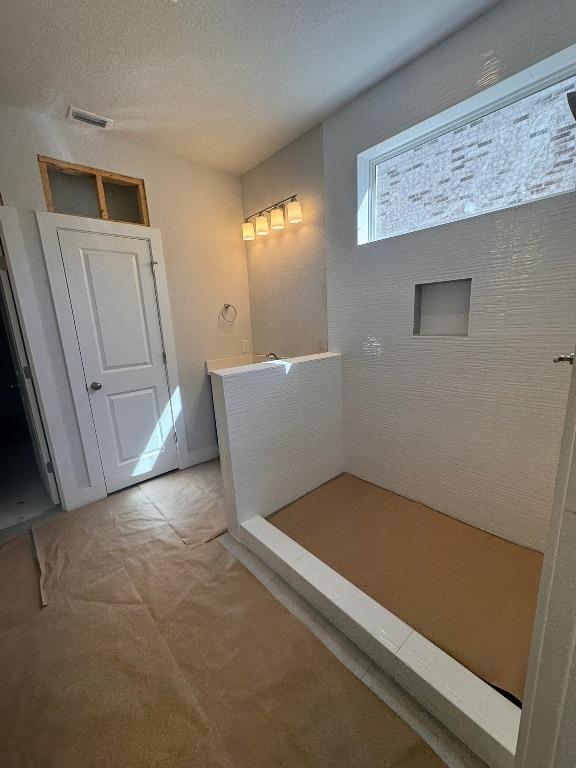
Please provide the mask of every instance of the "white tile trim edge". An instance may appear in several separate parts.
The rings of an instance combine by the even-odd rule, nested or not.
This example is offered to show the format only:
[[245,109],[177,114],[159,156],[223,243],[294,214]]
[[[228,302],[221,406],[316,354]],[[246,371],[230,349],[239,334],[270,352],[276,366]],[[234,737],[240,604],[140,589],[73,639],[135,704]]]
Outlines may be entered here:
[[228,368],[214,369],[210,370],[210,375],[215,376],[223,377],[236,376],[252,372],[255,370],[263,370],[278,367],[288,367],[288,369],[293,365],[333,358],[341,358],[340,353],[330,352],[320,353],[311,355],[289,358],[283,358],[276,360],[264,361],[242,365],[238,365]]
[[474,752],[492,768],[511,768],[514,762],[521,712],[519,708],[340,575],[262,517],[254,517],[241,525],[240,536],[242,542],[310,602]]

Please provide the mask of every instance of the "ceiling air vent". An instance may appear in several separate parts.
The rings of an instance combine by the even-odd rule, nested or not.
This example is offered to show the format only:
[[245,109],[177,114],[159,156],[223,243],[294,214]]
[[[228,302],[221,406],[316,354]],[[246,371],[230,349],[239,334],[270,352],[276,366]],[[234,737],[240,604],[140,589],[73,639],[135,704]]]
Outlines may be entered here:
[[99,128],[108,128],[113,124],[113,120],[70,106],[68,113],[68,118],[77,121]]

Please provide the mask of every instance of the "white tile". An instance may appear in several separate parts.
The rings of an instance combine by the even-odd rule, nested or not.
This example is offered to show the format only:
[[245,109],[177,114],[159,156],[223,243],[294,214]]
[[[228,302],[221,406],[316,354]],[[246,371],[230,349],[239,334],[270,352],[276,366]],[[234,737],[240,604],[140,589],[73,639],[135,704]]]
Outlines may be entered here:
[[300,545],[266,520],[260,516],[256,516],[247,521],[242,524],[242,538],[251,544],[258,543],[265,547],[279,557],[287,564],[291,564],[306,555],[307,551]]
[[[394,682],[393,678],[372,662],[371,658],[361,650],[359,646],[350,640],[286,582],[279,577],[269,578],[267,567],[246,548],[225,535],[218,539],[226,546],[232,545],[231,551],[266,587],[275,598],[309,628],[313,633],[348,669],[365,683],[376,695],[424,739],[442,759],[448,768],[481,768],[484,764],[410,696]],[[257,568],[253,568],[255,560],[261,563]]]
[[404,109],[405,127],[431,116],[528,66],[530,62],[531,0],[507,0],[499,3],[488,12],[484,14],[407,67],[404,80],[406,90],[410,96]]
[[[418,697],[422,697],[422,689],[416,690],[419,680],[429,688],[427,706],[434,707],[437,711],[432,710],[436,715],[447,703],[453,705],[468,721],[459,720],[454,725],[460,728],[476,727],[476,738],[480,740],[479,749],[493,750],[492,740],[502,747],[503,751],[497,750],[506,760],[506,753],[513,757],[516,748],[521,710],[418,633],[414,631],[397,653],[400,663],[397,668],[396,679]],[[445,711],[442,719],[450,715]]]
[[242,536],[244,543],[281,576],[294,589],[313,605],[360,648],[391,674],[394,668],[396,651],[412,630],[400,620],[326,565],[305,550],[295,542],[262,518],[255,518],[242,526]]
[[222,456],[222,470],[230,528],[236,534],[238,525],[256,515],[267,516],[312,490],[343,471],[343,454],[341,356],[335,353],[325,353],[257,366],[231,369],[212,376],[215,409]]
[[406,624],[335,571],[313,555],[308,553],[293,563],[294,570],[304,578],[316,589],[332,601],[334,605],[372,635],[387,648],[395,654],[413,630]]
[[384,644],[374,635],[362,626],[343,609],[320,589],[303,576],[291,565],[284,568],[284,572],[279,571],[283,579],[364,652],[389,674],[393,676],[396,663],[396,656],[393,650]]
[[[478,678],[332,569],[261,518],[256,518],[243,526],[246,545],[254,551],[296,591],[434,715],[493,768],[512,768],[519,724],[520,710]],[[301,601],[297,598],[294,613],[306,614]],[[273,592],[275,581],[271,580],[270,588]]]
[[278,576],[275,580],[266,584],[271,594],[302,622],[306,624],[331,652],[357,676],[361,678],[365,675],[373,662],[362,650],[345,635],[337,629],[335,625],[327,619],[287,583]]
[[535,0],[534,4],[531,57],[533,61],[537,62],[573,44],[576,39],[576,18],[573,0]]
[[389,707],[426,741],[439,756],[448,768],[486,768],[486,764],[470,752],[468,748],[423,707],[416,702],[409,694],[374,663],[361,680]]
[[[568,195],[364,246],[353,251],[342,247],[337,229],[328,238],[330,343],[343,352],[344,469],[362,478],[422,502],[442,512],[520,543],[543,549],[567,392],[568,375],[549,363],[552,355],[572,347],[576,325],[576,306],[570,298],[576,290],[576,269],[572,255],[572,223],[576,215],[576,195]],[[414,284],[468,277],[473,278],[468,338],[412,338]],[[538,501],[537,507],[522,503],[526,494]]]
[[[486,460],[491,448],[517,488],[522,474],[513,472],[516,458],[526,457],[526,473],[544,490],[553,482],[555,449],[561,433],[557,415],[564,409],[565,384],[544,359],[574,337],[576,304],[570,299],[576,289],[573,249],[574,194],[358,247],[356,197],[347,193],[356,186],[356,154],[391,136],[574,42],[574,0],[505,0],[324,122],[328,320],[330,348],[343,352],[344,392],[345,468],[374,483],[409,494],[411,473],[415,473],[413,491],[423,502],[517,541],[543,547],[550,509],[541,493],[538,507],[522,508],[519,495],[507,494],[506,472],[492,471]],[[464,344],[427,339],[416,345],[411,338],[413,284],[472,276],[470,335]],[[442,446],[438,473],[426,451],[435,443],[433,437],[418,444],[420,429],[436,435],[436,443]],[[486,512],[485,498],[474,503],[474,492],[494,485],[494,512]],[[541,456],[537,474],[526,446],[535,443]],[[450,430],[461,438],[448,443],[443,437]],[[545,425],[543,441],[538,441],[538,425]]]

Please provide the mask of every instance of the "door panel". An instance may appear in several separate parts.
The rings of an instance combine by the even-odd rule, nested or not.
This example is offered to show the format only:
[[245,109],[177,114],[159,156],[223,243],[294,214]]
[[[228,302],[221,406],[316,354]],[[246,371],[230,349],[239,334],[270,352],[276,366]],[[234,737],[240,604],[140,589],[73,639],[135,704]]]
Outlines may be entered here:
[[160,323],[157,305],[150,242],[124,236],[59,230],[59,238],[83,367],[93,415],[107,488],[109,492],[178,467],[178,463]]
[[[87,292],[90,298],[103,371],[140,365],[151,365],[150,342],[146,325],[139,264],[136,254],[86,250],[83,254],[83,263]],[[118,335],[118,328],[122,328],[122,334]]]
[[131,461],[161,450],[163,444],[169,436],[163,434],[160,423],[157,400],[157,394],[155,389],[142,390],[108,396],[108,401],[115,430],[116,444],[119,461],[124,462]]

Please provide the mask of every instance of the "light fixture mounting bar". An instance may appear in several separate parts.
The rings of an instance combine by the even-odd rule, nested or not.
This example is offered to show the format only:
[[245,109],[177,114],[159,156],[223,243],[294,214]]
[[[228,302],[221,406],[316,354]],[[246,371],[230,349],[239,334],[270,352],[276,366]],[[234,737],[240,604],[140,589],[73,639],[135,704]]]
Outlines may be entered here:
[[294,201],[297,199],[297,195],[291,195],[281,200],[276,202],[269,206],[248,216],[244,217],[246,222],[255,217],[268,213],[273,209],[278,207],[289,201]]

